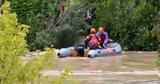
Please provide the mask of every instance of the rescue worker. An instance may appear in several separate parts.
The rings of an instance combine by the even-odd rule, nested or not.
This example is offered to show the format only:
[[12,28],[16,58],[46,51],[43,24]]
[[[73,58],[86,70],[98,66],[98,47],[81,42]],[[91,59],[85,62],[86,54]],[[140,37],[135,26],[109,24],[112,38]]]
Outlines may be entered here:
[[87,43],[90,50],[97,49],[99,49],[99,40],[98,42],[99,39],[96,35],[96,29],[94,28],[93,27],[90,31],[90,33],[86,38],[85,40],[89,42]]
[[108,41],[108,33],[104,31],[104,28],[103,27],[99,27],[99,30],[96,34],[97,37],[100,38],[100,46],[104,48],[106,48]]

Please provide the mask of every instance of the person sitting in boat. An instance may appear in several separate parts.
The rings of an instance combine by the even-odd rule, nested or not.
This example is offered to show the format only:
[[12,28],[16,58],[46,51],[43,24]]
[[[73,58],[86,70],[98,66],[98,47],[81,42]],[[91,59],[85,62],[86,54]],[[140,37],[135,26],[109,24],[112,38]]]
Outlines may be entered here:
[[108,33],[104,31],[104,28],[103,27],[99,27],[99,30],[96,34],[96,36],[100,38],[100,46],[103,46],[101,47],[106,48],[109,38],[108,40]]
[[86,38],[85,40],[88,41],[88,46],[90,50],[97,49],[99,49],[99,43],[98,39],[99,39],[96,35],[96,29],[94,28],[93,27],[90,31],[90,33]]

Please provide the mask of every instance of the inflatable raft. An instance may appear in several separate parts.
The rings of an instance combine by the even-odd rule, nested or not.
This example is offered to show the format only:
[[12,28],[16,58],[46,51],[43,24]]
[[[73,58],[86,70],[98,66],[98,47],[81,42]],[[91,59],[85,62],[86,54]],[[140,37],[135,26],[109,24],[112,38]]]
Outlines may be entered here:
[[60,58],[65,57],[73,56],[74,51],[80,52],[80,56],[83,56],[85,52],[87,52],[87,57],[94,58],[92,57],[105,56],[112,54],[117,54],[121,53],[122,50],[120,44],[118,43],[110,43],[108,44],[106,49],[99,49],[91,50],[87,51],[88,50],[83,48],[85,47],[81,47],[77,48],[81,50],[79,51],[78,49],[77,51],[75,47],[61,48],[58,52],[57,54]]

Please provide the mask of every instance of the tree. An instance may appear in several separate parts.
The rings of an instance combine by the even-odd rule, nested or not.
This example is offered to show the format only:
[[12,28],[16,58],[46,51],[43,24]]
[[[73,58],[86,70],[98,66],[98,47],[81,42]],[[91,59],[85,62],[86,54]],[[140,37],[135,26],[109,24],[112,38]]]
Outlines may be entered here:
[[109,33],[110,38],[115,39],[113,40],[119,41],[123,48],[123,49],[132,50],[156,50],[157,48],[158,43],[155,38],[153,38],[151,34],[152,34],[151,31],[153,28],[153,26],[156,22],[157,24],[156,17],[158,14],[158,8],[145,0],[118,0],[120,1],[114,0],[101,0],[97,6],[96,7],[96,18],[93,23],[93,26],[97,27],[102,26],[104,26]]
[[39,32],[40,32],[44,30],[48,29],[53,25],[57,23],[57,18],[59,17],[59,13],[60,13],[59,7],[61,3],[61,1],[65,1],[63,0],[54,0],[56,1],[50,0],[13,0],[11,3],[11,7],[12,11],[17,13],[19,21],[22,23],[30,25],[29,32],[27,35],[26,40],[27,40],[28,48],[31,50],[35,50],[37,49],[37,45],[40,45],[35,43],[37,43],[36,39],[39,34]]
[[[26,40],[27,38],[27,43],[30,50],[42,49],[42,50],[46,47],[56,47],[60,48],[62,47],[67,47],[74,44],[74,43],[80,35],[78,34],[79,30],[81,31],[84,26],[85,28],[85,22],[81,16],[81,11],[83,10],[83,6],[79,2],[79,0],[54,0],[56,1],[50,0],[15,0],[11,2],[11,5],[12,11],[16,12],[20,21],[21,22],[30,25],[29,33],[27,35]],[[65,41],[65,45],[63,46],[62,43],[64,43]],[[63,31],[66,32],[64,36],[64,34]],[[61,10],[62,8],[63,10],[63,11]],[[69,30],[66,29],[70,28],[69,29]],[[67,33],[68,31],[68,35]]]
[[[1,10],[0,19],[0,84],[15,84],[13,83],[20,84],[25,84],[32,83],[32,84],[36,82],[42,83],[43,81],[41,80],[46,79],[46,78],[42,76],[42,73],[39,73],[46,69],[49,69],[49,65],[50,67],[52,64],[53,54],[53,50],[49,49],[45,49],[48,51],[43,55],[34,56],[30,61],[24,62],[22,59],[28,51],[25,38],[28,32],[28,30],[29,26],[19,23],[17,17],[16,13],[10,13],[10,7],[9,9],[10,4],[9,2],[5,2],[0,9]],[[68,74],[72,72],[71,71],[70,68],[66,68],[61,74],[58,78],[60,77],[64,79],[63,80],[57,79],[51,81],[55,83],[57,84],[57,80],[59,84],[63,84],[66,79],[68,78]],[[47,83],[50,82],[50,81],[47,81]]]
[[[0,39],[1,37],[0,44],[0,75],[0,83],[3,84],[8,84],[16,82],[17,83],[22,83],[22,82],[26,83],[26,81],[30,81],[35,79],[29,79],[33,76],[38,75],[35,72],[37,71],[30,72],[25,73],[26,69],[31,68],[32,68],[36,65],[32,65],[30,64],[35,64],[33,61],[33,63],[31,62],[24,65],[20,58],[20,56],[24,56],[24,55],[27,51],[25,38],[28,31],[29,26],[28,26],[18,23],[18,20],[15,13],[10,13],[9,10],[10,10],[9,5],[11,3],[7,2],[2,6],[2,15],[0,17]],[[28,77],[27,74],[32,76],[31,77],[27,78]],[[31,74],[32,73],[34,73],[36,74]],[[38,66],[35,67],[38,68]],[[32,71],[32,69],[30,70]]]
[[56,47],[60,48],[63,47],[74,46],[74,43],[80,39],[78,39],[81,35],[82,37],[81,32],[84,32],[84,29],[89,27],[85,21],[85,17],[83,17],[83,12],[85,8],[82,3],[78,0],[70,0],[70,2],[66,2],[66,6],[68,10],[66,10],[65,14],[63,19],[59,19],[59,23],[60,21],[59,26],[57,31],[56,40]]

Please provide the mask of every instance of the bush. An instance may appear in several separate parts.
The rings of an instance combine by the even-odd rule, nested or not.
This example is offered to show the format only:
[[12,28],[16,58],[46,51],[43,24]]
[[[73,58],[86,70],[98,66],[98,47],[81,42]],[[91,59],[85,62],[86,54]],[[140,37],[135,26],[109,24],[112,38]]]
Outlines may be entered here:
[[[28,30],[29,26],[19,23],[18,22],[17,15],[14,13],[10,13],[10,9],[9,7],[10,3],[6,1],[0,10],[2,11],[0,15],[0,39],[1,37],[0,44],[0,84],[30,84],[39,83],[39,84],[43,82],[42,80],[47,78],[42,76],[41,72],[46,69],[49,69],[53,62],[53,50],[51,49],[46,49],[47,52],[45,54],[41,55],[34,56],[28,61],[27,62],[21,59],[23,58],[28,51],[25,38],[28,32]],[[63,84],[68,77],[68,76],[71,72],[71,70],[70,68],[66,68],[60,75],[57,79],[53,80],[55,83]],[[58,79],[59,77],[63,78],[63,80]],[[49,82],[48,80],[47,82]],[[45,82],[44,84],[46,84]]]
[[156,63],[159,68],[160,66],[160,54],[157,58]]
[[75,42],[76,41],[78,36],[76,32],[76,30],[72,29],[74,28],[68,25],[63,25],[61,29],[59,30],[58,31],[56,37],[56,42],[55,46],[58,48],[66,47],[73,46]]
[[160,24],[156,24],[158,25],[155,25],[152,32],[153,33],[153,37],[154,35],[160,43]]
[[56,47],[61,48],[63,47],[74,46],[75,42],[77,42],[78,41],[80,36],[82,36],[82,31],[84,34],[84,30],[90,27],[85,21],[85,19],[82,15],[83,12],[85,7],[84,8],[83,4],[81,4],[79,0],[72,1],[73,4],[72,4],[68,2],[65,3],[70,5],[67,6],[69,7],[65,14],[63,19],[59,19],[60,23],[60,25],[57,30],[56,41]]
[[[77,2],[76,4],[72,4],[68,2],[65,2],[66,6],[67,8],[68,6],[68,10],[66,10],[64,15],[63,18],[57,18],[57,22],[58,26],[56,27],[52,27],[50,28],[46,31],[42,31],[37,34],[36,35],[37,39],[36,37],[35,45],[32,46],[36,46],[39,50],[39,48],[42,49],[46,46],[47,46],[51,47],[49,46],[51,45],[56,48],[60,48],[65,47],[74,46],[75,42],[79,40],[78,39],[81,35],[82,32],[84,32],[84,28],[88,27],[87,23],[85,22],[84,18],[81,14],[81,13],[83,10],[83,8],[80,3]],[[50,32],[52,33],[49,33]]]
[[[48,26],[48,23],[54,24],[55,23],[51,23],[52,21],[56,19],[59,14],[59,9],[58,11],[59,5],[59,1],[55,1],[55,2],[52,0],[15,0],[11,1],[11,8],[13,12],[16,12],[18,16],[19,22],[30,25],[29,32],[27,35],[26,39],[27,41],[28,46],[30,50],[35,50],[35,48],[38,49],[42,47],[47,44],[45,44],[35,41],[39,38],[40,33],[43,33],[43,36],[44,34],[43,30],[47,29],[48,27],[44,27],[44,23],[47,23],[47,25],[45,26]],[[41,47],[36,47],[39,45]],[[45,39],[47,39],[46,37]],[[47,45],[49,45],[48,43]],[[41,45],[42,44],[44,45]]]
[[113,40],[119,41],[123,48],[125,48],[131,50],[156,50],[157,48],[158,43],[155,38],[152,37],[151,32],[152,29],[154,24],[157,23],[157,19],[156,21],[158,14],[158,7],[145,0],[138,0],[140,1],[134,0],[127,0],[123,1],[111,0],[103,0],[99,2],[99,3],[96,7],[96,18],[93,23],[93,26],[99,27],[100,26],[104,26],[109,34],[110,38],[115,39]]
[[32,45],[31,44],[29,48],[33,50],[40,49],[41,50],[45,50],[43,49],[50,47],[51,49],[54,45],[55,46],[56,41],[55,43],[56,39],[56,32],[52,29],[48,29],[50,30],[44,30],[36,33],[36,37],[35,40]]
[[[79,0],[74,1],[72,0],[67,0],[69,1],[63,0],[55,0],[57,1],[49,0],[15,0],[11,2],[11,5],[12,11],[16,12],[20,21],[21,22],[30,25],[29,33],[28,33],[26,38],[27,40],[28,48],[31,50],[41,49],[42,50],[46,47],[59,47],[57,48],[63,47],[67,47],[74,44],[76,38],[77,40],[78,36],[80,36],[79,32],[82,31],[83,28],[86,27],[86,24],[81,14],[83,7],[79,1]],[[65,12],[63,18],[60,16],[62,15],[60,9],[61,4],[65,5]],[[74,2],[74,4],[73,4],[69,2]],[[67,36],[63,36],[64,33]],[[65,45],[62,45],[62,43],[64,44],[65,42]],[[69,30],[66,29],[70,28],[69,29]],[[50,32],[51,30],[51,34]]]

